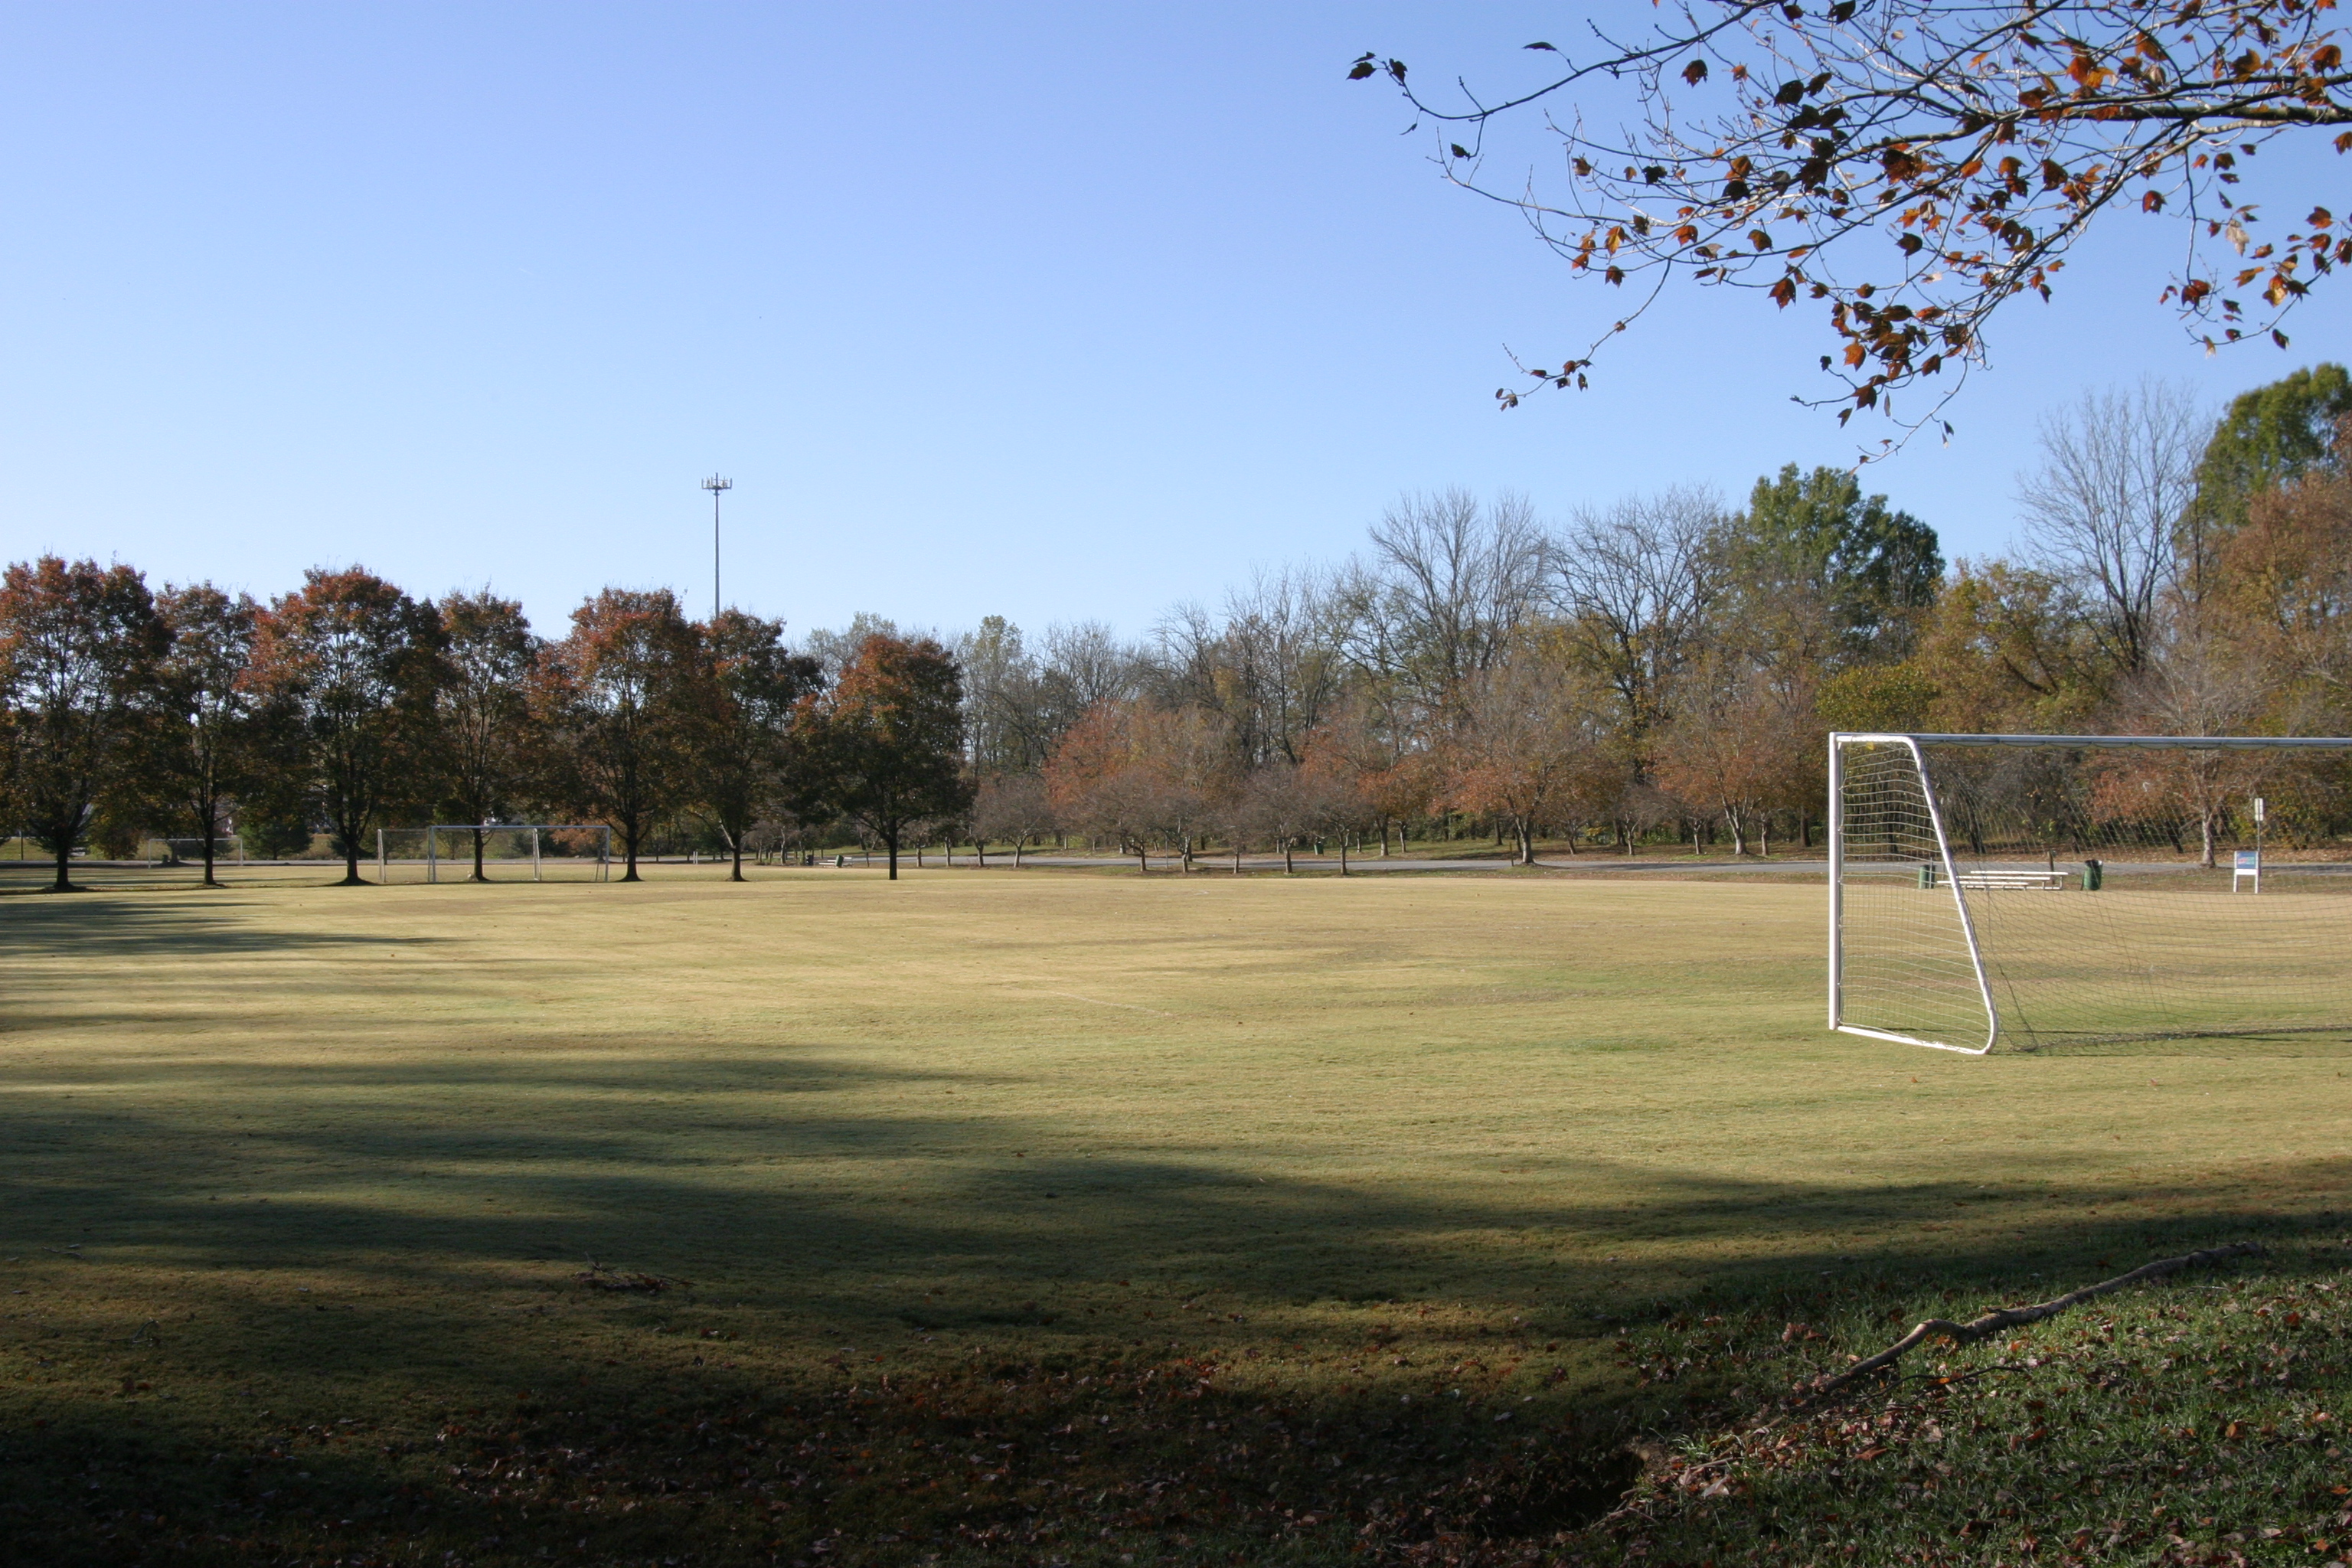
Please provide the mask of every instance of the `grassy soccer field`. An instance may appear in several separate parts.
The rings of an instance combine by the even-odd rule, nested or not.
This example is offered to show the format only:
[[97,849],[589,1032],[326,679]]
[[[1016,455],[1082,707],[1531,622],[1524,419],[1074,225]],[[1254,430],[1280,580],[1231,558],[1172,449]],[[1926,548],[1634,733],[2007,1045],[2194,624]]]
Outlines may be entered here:
[[1828,1035],[1821,1027],[1818,888],[1727,880],[1338,879],[768,870],[732,888],[711,868],[660,868],[646,885],[244,889],[0,900],[0,1531],[56,1562],[1336,1561],[1527,1543],[1572,1524],[1628,1479],[1612,1457],[1627,1434],[1695,1420],[1704,1389],[1661,1375],[1644,1337],[1706,1314],[1775,1336],[1798,1310],[1874,1341],[1797,1348],[1830,1365],[1893,1336],[1871,1326],[1916,1297],[1971,1303],[2082,1283],[2118,1267],[2241,1235],[2305,1248],[2340,1227],[2352,1067],[2343,1047],[2168,1047],[1979,1060]]

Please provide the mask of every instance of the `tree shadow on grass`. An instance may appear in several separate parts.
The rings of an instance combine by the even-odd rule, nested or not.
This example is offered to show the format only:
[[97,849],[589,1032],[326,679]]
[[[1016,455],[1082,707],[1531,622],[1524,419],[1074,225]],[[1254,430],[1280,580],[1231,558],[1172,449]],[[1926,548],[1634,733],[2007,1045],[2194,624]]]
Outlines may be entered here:
[[2285,1214],[2335,1224],[2352,1161],[2231,1162],[2226,1187],[2180,1181],[2169,1197],[2118,1177],[2104,1157],[2041,1154],[2032,1183],[1997,1188],[1967,1174],[1873,1184],[1757,1179],[1634,1160],[1587,1158],[1543,1181],[1433,1190],[1425,1180],[1307,1180],[1248,1158],[1053,1151],[1050,1121],[994,1111],[879,1112],[843,1102],[867,1091],[1004,1086],[1005,1076],[858,1063],[796,1050],[664,1058],[603,1036],[591,1050],[535,1057],[511,1051],[396,1061],[141,1067],[136,1106],[109,1093],[0,1096],[1,1179],[12,1237],[158,1269],[311,1268],[442,1282],[531,1259],[591,1257],[668,1276],[717,1275],[805,1315],[856,1321],[907,1311],[909,1293],[941,1288],[973,1299],[929,1312],[937,1322],[1048,1292],[1100,1292],[1120,1280],[1222,1297],[1260,1313],[1408,1298],[1556,1310],[1855,1272],[1982,1272],[2057,1255],[2105,1256],[2150,1238],[2276,1223]]
[[[55,1562],[388,1561],[446,1552],[468,1562],[815,1559],[817,1544],[883,1563],[947,1554],[1111,1562],[1139,1548],[1181,1561],[1336,1553],[1368,1540],[1387,1554],[1528,1549],[1604,1505],[1631,1476],[1617,1445],[1662,1397],[1625,1379],[1594,1385],[1616,1323],[1664,1303],[1925,1288],[2028,1296],[2200,1241],[2332,1233],[2347,1163],[2304,1159],[2233,1171],[2231,1187],[2152,1205],[2085,1162],[2046,1162],[2029,1193],[1956,1180],[1839,1188],[1598,1161],[1547,1187],[1465,1196],[1413,1184],[1291,1180],[1228,1159],[1043,1152],[1051,1129],[1037,1119],[854,1112],[838,1098],[892,1080],[971,1088],[969,1075],[877,1068],[805,1053],[651,1061],[610,1055],[452,1060],[303,1068],[300,1107],[241,1135],[214,1112],[240,1100],[233,1081],[183,1120],[150,1078],[148,1107],[76,1109],[0,1097],[9,1254],[46,1246],[12,1310],[16,1381],[0,1391],[0,1531]],[[475,1100],[539,1109],[496,1125],[442,1113]],[[662,1289],[610,1289],[642,1270]]]
[[10,902],[0,923],[0,962],[164,960],[179,963],[193,958],[249,957],[433,945],[442,939],[403,933],[360,933],[257,925],[241,917],[243,910],[272,907],[243,900],[232,891],[183,903],[148,899],[58,899]]

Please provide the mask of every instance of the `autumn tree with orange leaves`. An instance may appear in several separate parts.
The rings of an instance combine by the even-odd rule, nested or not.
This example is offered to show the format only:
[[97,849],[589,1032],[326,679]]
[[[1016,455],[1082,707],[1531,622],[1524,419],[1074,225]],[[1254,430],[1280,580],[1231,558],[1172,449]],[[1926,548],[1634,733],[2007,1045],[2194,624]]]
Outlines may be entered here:
[[1510,833],[1517,862],[1534,864],[1534,840],[1539,830],[1566,819],[1596,820],[1624,784],[1622,770],[1606,754],[1597,689],[1561,660],[1532,647],[1512,661],[1484,673],[1465,688],[1464,719],[1444,742],[1448,800],[1457,808],[1498,817]]
[[887,847],[889,879],[897,879],[899,850],[909,826],[926,819],[961,817],[971,807],[973,790],[963,762],[965,732],[961,675],[950,653],[933,638],[874,635],[865,638],[828,693],[804,699],[794,719],[795,742],[805,752],[806,798],[825,803],[866,827]]

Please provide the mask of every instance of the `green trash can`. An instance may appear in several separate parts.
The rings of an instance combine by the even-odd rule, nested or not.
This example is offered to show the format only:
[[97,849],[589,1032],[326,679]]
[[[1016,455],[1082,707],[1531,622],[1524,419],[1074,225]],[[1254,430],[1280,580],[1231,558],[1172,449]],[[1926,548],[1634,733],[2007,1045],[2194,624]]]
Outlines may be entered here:
[[2103,885],[2104,863],[2095,858],[2085,860],[2083,885],[2084,890],[2091,891],[2100,890]]
[[1938,868],[1932,863],[1923,863],[1918,866],[1916,875],[1916,886],[1921,889],[1932,889],[1938,886],[1939,878]]

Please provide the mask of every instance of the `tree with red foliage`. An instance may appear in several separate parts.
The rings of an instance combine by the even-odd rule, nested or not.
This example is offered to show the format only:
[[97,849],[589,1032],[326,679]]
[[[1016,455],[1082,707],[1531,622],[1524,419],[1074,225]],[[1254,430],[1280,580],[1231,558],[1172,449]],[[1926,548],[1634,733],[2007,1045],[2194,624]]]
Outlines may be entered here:
[[1597,715],[1600,695],[1584,678],[1530,649],[1512,661],[1483,673],[1465,689],[1463,720],[1444,742],[1449,798],[1458,808],[1497,816],[1510,827],[1517,864],[1534,864],[1534,838],[1540,828],[1565,818],[1592,819],[1623,787],[1622,769],[1609,757]]
[[250,680],[264,699],[278,705],[289,721],[295,777],[310,808],[327,826],[347,869],[342,885],[362,885],[358,868],[367,830],[394,806],[430,803],[438,694],[448,678],[442,623],[435,608],[361,567],[309,570],[302,588],[276,600],[257,616]]
[[889,879],[896,879],[902,836],[910,824],[925,818],[961,816],[971,805],[972,790],[963,767],[964,726],[961,674],[948,649],[930,638],[875,635],[866,637],[842,670],[831,692],[803,700],[794,725],[810,769],[803,790],[860,823],[887,846]]
[[686,803],[689,791],[698,720],[708,711],[703,650],[698,629],[686,620],[670,591],[606,588],[574,610],[571,635],[551,649],[539,695],[542,712],[560,739],[564,787],[582,810],[618,830],[623,841],[625,881],[638,880],[637,859],[644,838],[663,816]]

